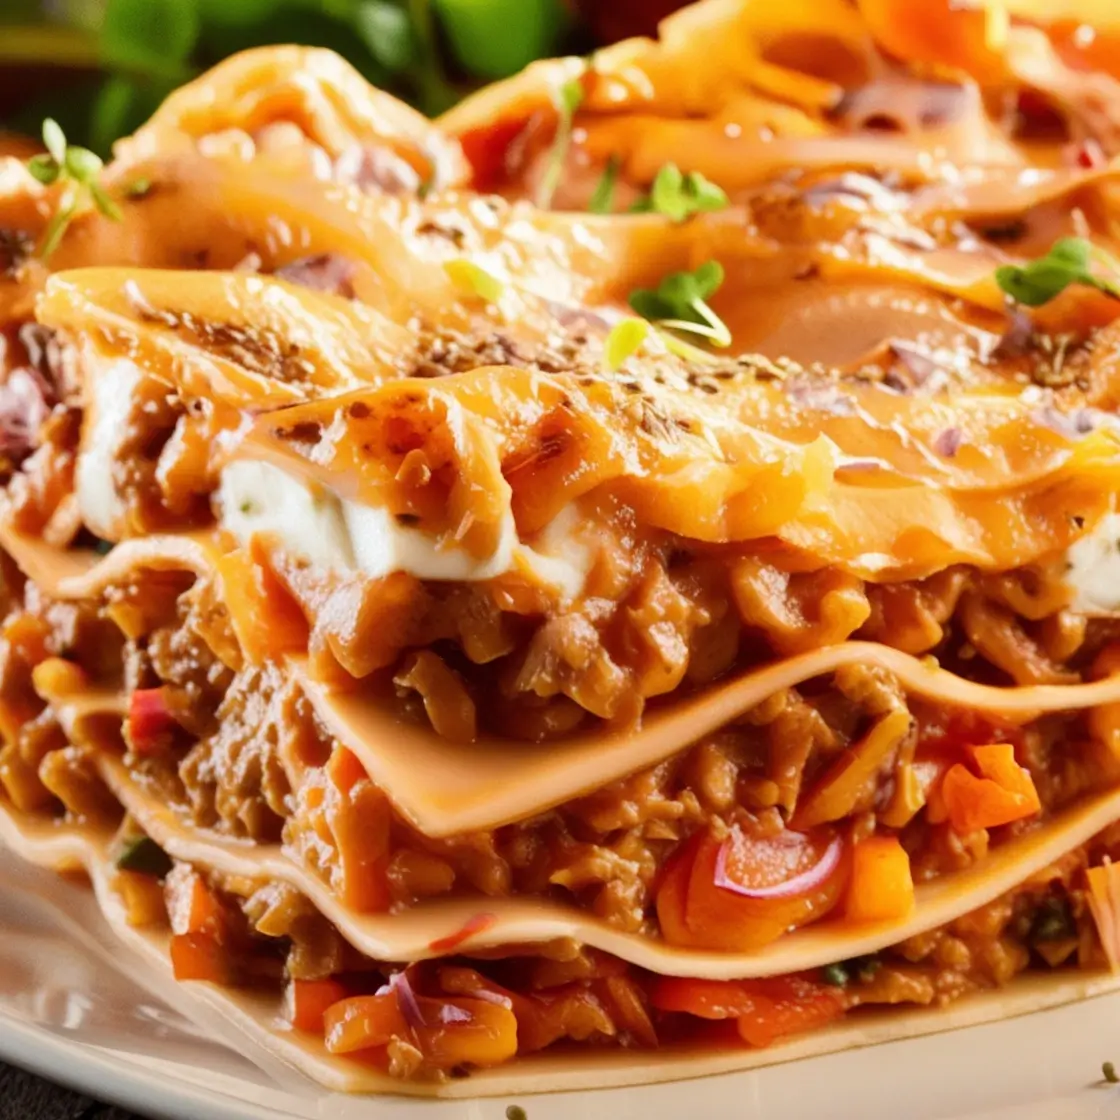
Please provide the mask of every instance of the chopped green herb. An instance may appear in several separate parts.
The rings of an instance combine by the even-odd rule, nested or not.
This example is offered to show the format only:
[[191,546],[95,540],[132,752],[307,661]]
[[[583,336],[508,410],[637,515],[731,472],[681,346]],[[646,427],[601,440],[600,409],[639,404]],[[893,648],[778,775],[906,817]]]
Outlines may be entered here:
[[626,318],[615,325],[608,335],[604,346],[603,365],[606,371],[611,372],[618,370],[628,358],[635,354],[648,337],[650,329],[649,323],[643,319]]
[[683,360],[693,363],[708,364],[718,363],[718,359],[709,352],[692,345],[668,331],[662,330],[655,326],[653,330],[665,346],[667,350]]
[[864,982],[870,981],[882,965],[881,959],[872,954],[824,966],[821,970],[821,979],[824,983],[843,988],[854,979]]
[[417,46],[411,16],[405,9],[385,0],[362,0],[353,12],[354,29],[373,57],[391,74],[398,74],[406,71],[416,58]]
[[114,221],[121,218],[119,207],[107,194],[97,180],[103,166],[102,159],[87,148],[68,146],[61,128],[52,118],[43,122],[42,136],[47,152],[33,157],[27,163],[30,174],[43,185],[51,185],[58,182],[64,185],[55,212],[48,226],[39,249],[40,258],[46,259],[55,251],[72,219],[93,207]]
[[584,93],[582,82],[578,77],[562,84],[557,91],[556,104],[558,115],[556,131],[536,202],[541,209],[548,209],[560,181],[571,140],[574,115],[583,101]]
[[[1023,266],[1002,266],[996,270],[995,279],[1000,288],[1015,301],[1030,307],[1040,306],[1055,298],[1069,286],[1076,284],[1092,287],[1115,299],[1120,299],[1120,268],[1110,254],[1082,238],[1071,237],[1057,240],[1047,254]],[[1118,275],[1115,280],[1098,276],[1090,270],[1094,261],[1104,264]]]
[[880,958],[874,955],[863,956],[851,962],[859,980],[863,982],[869,982],[882,967],[882,962]]
[[506,1120],[527,1120],[527,1115],[525,1111],[521,1106],[515,1105],[511,1105],[507,1107],[505,1112]]
[[172,867],[172,861],[165,851],[147,836],[135,836],[126,841],[116,860],[116,866],[119,870],[135,872],[161,878],[165,877]]
[[716,260],[703,262],[695,271],[673,273],[663,279],[656,290],[639,289],[630,294],[629,304],[638,314],[663,328],[700,335],[717,347],[725,347],[731,344],[731,332],[706,302],[720,287],[724,278],[724,270]]
[[682,173],[676,164],[670,163],[662,166],[653,182],[649,195],[630,206],[631,212],[653,212],[661,214],[677,222],[683,221],[697,213],[718,211],[730,204],[726,193],[717,185],[698,172]]
[[137,199],[142,198],[150,192],[152,185],[151,180],[146,177],[138,177],[129,184],[125,189],[125,196],[131,199]]
[[1065,899],[1054,897],[1045,899],[1038,907],[1032,921],[1029,938],[1031,942],[1058,941],[1077,936],[1077,931],[1068,904]]
[[112,550],[114,546],[114,542],[98,538],[93,547],[94,551],[99,555],[104,556],[109,554]]
[[1102,1074],[1105,1081],[1111,1084],[1120,1083],[1120,1077],[1117,1073],[1114,1063],[1110,1061],[1107,1061],[1102,1064]]
[[475,295],[491,303],[496,302],[500,299],[504,289],[502,282],[480,266],[466,259],[457,259],[445,263],[444,270],[453,282],[466,293]]
[[610,214],[613,209],[614,197],[620,165],[619,157],[612,155],[609,159],[603,173],[596,186],[588,205],[588,209],[591,213],[600,214]]

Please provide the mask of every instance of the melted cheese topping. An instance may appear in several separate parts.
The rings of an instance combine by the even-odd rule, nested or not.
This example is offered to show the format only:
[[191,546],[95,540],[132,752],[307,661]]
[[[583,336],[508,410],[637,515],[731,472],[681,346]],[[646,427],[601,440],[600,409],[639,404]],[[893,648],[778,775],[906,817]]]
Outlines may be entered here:
[[1120,612],[1120,513],[1112,513],[1103,518],[1091,532],[1071,546],[1067,554],[1069,568],[1065,579],[1073,592],[1072,609],[1087,614],[1112,614]]
[[114,486],[113,469],[127,426],[133,393],[144,375],[136,364],[124,358],[102,363],[87,359],[87,381],[91,398],[87,405],[80,451],[75,470],[75,492],[83,521],[93,533],[106,538],[116,538],[126,507]]
[[426,580],[473,582],[520,570],[541,583],[555,588],[566,600],[580,595],[594,560],[592,547],[581,537],[578,513],[572,508],[564,510],[529,543],[519,541],[511,513],[506,515],[495,550],[481,559],[460,546],[448,544],[422,530],[403,524],[385,509],[340,498],[315,482],[302,482],[271,463],[249,459],[231,462],[222,472],[219,495],[222,526],[244,544],[256,533],[276,536],[287,550],[325,569],[343,573],[359,571],[374,579],[402,571]]

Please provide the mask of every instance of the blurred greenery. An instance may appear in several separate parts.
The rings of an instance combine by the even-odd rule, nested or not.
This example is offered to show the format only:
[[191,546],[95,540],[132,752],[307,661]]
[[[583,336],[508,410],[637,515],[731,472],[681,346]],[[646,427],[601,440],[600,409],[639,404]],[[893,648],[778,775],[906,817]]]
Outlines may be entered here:
[[388,89],[432,115],[444,110],[480,82],[511,75],[535,58],[587,48],[586,39],[563,0],[0,0],[0,127],[37,136],[44,116],[57,118],[69,138],[107,157],[112,141],[138,127],[170,91],[228,55],[253,46],[290,42],[328,47],[342,54],[373,83]]

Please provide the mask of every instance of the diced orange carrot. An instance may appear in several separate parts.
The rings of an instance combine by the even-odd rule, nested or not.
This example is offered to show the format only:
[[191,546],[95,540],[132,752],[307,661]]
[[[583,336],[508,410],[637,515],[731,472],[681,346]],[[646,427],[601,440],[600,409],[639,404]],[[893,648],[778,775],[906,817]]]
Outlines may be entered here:
[[851,877],[845,905],[845,916],[852,921],[884,921],[902,918],[909,914],[914,905],[914,890],[909,857],[896,836],[870,836],[853,847]]
[[713,1020],[736,1019],[740,1036],[753,1047],[766,1047],[781,1037],[821,1026],[843,1014],[845,1007],[843,994],[838,989],[816,983],[804,975],[794,974],[760,980],[734,981],[715,981],[669,977],[655,977],[650,988],[650,1002],[660,1010],[686,1013],[700,1018]]
[[460,997],[450,1000],[419,997],[418,1002],[426,1024],[414,1030],[417,1044],[427,1060],[442,1070],[463,1065],[486,1067],[497,1065],[513,1057],[517,1052],[517,1020],[511,1007],[496,1002]]
[[203,934],[220,940],[225,930],[225,916],[220,903],[198,872],[183,864],[177,864],[165,877],[164,890],[169,922],[175,935]]
[[330,1052],[336,1054],[347,1054],[387,1044],[394,1037],[411,1038],[410,1029],[400,1010],[395,992],[387,990],[375,995],[351,997],[332,1004],[324,1013],[325,1046]]
[[844,997],[838,989],[816,984],[799,976],[789,976],[755,981],[760,993],[753,1009],[738,1017],[737,1024],[740,1036],[752,1047],[767,1047],[780,1038],[821,1027],[843,1015],[845,1010]]
[[1015,761],[1013,745],[1005,743],[997,743],[970,748],[979,777],[963,764],[957,763],[948,770],[941,785],[940,795],[953,830],[962,835],[979,829],[997,827],[1035,814],[1040,811],[1041,803],[1030,774]]
[[291,979],[286,991],[286,1006],[288,1022],[296,1029],[322,1035],[325,1028],[325,1015],[329,1008],[347,998],[349,994],[345,985],[331,978],[316,980]]
[[228,952],[216,939],[204,933],[173,934],[170,943],[170,953],[175,980],[203,980],[225,985],[232,982],[233,968]]
[[308,624],[302,611],[274,574],[268,561],[267,548],[259,537],[254,537],[247,548],[234,550],[221,557],[217,563],[232,626],[241,648],[248,660],[257,664],[280,654],[306,650],[308,638]]
[[458,996],[453,998],[412,996],[418,1016],[412,1023],[402,1013],[397,992],[388,988],[375,995],[348,998],[329,1006],[324,1016],[326,1046],[331,1053],[346,1054],[366,1052],[385,1045],[394,1037],[410,1040],[420,1050],[426,1061],[436,1068],[447,1069],[460,1065],[491,1066],[512,1058],[517,1050],[517,1021],[513,1011],[506,1003]]
[[716,1020],[736,1018],[754,1009],[755,996],[748,990],[748,982],[710,980],[664,976],[656,976],[649,989],[651,1002],[658,1010],[686,1013],[703,1019]]

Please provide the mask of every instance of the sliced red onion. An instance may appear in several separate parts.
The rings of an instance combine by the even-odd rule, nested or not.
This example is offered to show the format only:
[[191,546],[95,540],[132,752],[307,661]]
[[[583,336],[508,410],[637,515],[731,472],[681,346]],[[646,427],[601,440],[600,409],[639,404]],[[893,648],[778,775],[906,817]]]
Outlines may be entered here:
[[909,133],[940,128],[962,118],[969,108],[980,101],[979,92],[955,82],[930,79],[917,86],[908,78],[887,75],[873,80],[864,86],[848,91],[830,114],[832,118],[846,124],[850,129],[879,130],[884,129]]
[[1030,315],[1019,306],[1008,311],[1008,324],[992,351],[992,356],[999,358],[1012,358],[1024,356],[1031,348],[1034,336],[1034,324]]
[[427,1025],[407,973],[407,968],[390,978],[388,988],[395,993],[399,1009],[403,1017],[410,1027],[417,1030]]
[[513,1006],[512,1001],[509,997],[497,992],[494,992],[484,988],[479,988],[469,993],[470,997],[493,1005],[500,1006],[509,1009]]
[[714,876],[715,885],[742,897],[759,900],[789,898],[809,893],[824,884],[839,865],[843,848],[843,840],[835,835],[821,858],[812,868],[782,883],[762,888],[748,888],[736,882],[727,875],[726,863],[731,841],[729,836],[722,844],[717,857]]
[[948,458],[954,457],[961,445],[962,439],[962,433],[959,427],[949,427],[940,432],[933,441],[933,448],[942,456]]
[[353,261],[336,253],[323,253],[298,259],[276,270],[274,276],[287,281],[317,291],[353,299],[355,294],[352,282],[356,267]]
[[366,146],[354,145],[342,152],[335,162],[334,173],[336,181],[357,186],[361,190],[368,193],[403,194],[417,195],[421,186],[421,177],[409,162],[386,146]]
[[825,412],[835,416],[852,416],[858,411],[854,398],[847,394],[837,385],[823,382],[809,377],[799,378],[784,381],[784,388],[788,396],[807,408]]
[[891,341],[889,345],[891,352],[911,376],[913,386],[921,386],[933,374],[939,369],[938,364],[925,352],[901,342]]
[[875,459],[852,459],[850,460],[845,460],[838,464],[837,471],[848,471],[862,473],[877,471],[884,468],[886,464],[883,461]]

